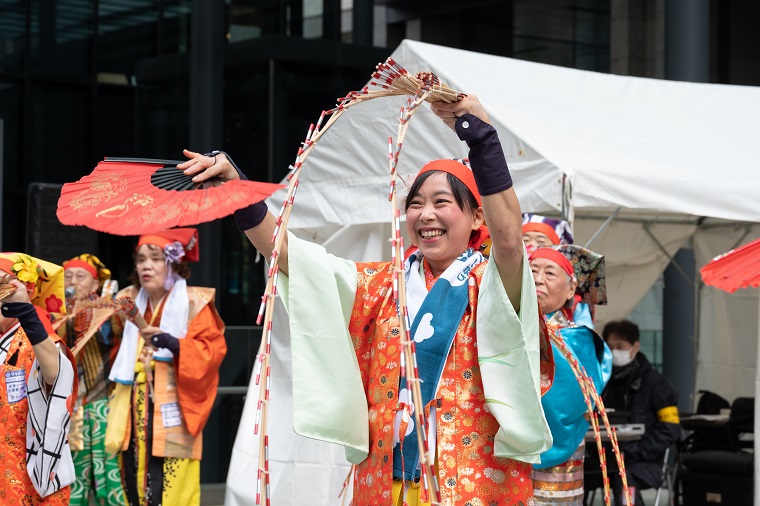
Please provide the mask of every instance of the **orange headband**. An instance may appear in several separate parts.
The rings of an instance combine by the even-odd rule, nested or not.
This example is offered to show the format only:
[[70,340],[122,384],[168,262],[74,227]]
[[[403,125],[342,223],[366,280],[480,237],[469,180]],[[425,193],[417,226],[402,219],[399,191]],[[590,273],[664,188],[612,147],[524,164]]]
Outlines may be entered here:
[[482,206],[481,196],[478,191],[472,171],[462,163],[451,159],[439,159],[428,163],[418,172],[417,177],[426,172],[437,171],[445,172],[451,174],[463,183],[470,191],[476,199],[478,206]]
[[81,268],[86,270],[94,277],[92,278],[98,279],[98,273],[94,266],[82,260],[78,259],[73,259],[68,261],[64,265],[64,269],[75,268]]
[[544,247],[536,249],[531,255],[530,258],[531,261],[538,258],[542,258],[547,259],[557,264],[572,278],[574,275],[574,270],[569,260],[560,252],[551,248]]
[[553,244],[557,245],[560,244],[560,240],[555,230],[549,225],[545,223],[535,222],[529,222],[523,225],[522,230],[523,234],[527,232],[536,232],[541,233],[547,236]]
[[[472,170],[462,163],[458,161],[450,159],[439,159],[428,163],[418,172],[417,177],[424,173],[434,171],[444,172],[452,175],[462,182],[474,196],[479,207],[483,205],[476,185]],[[482,244],[490,235],[485,224],[478,229],[472,232],[468,246],[476,250],[480,248]]]
[[164,237],[156,235],[144,235],[140,236],[136,249],[139,249],[140,246],[147,244],[155,245],[162,248],[171,243],[172,241]]

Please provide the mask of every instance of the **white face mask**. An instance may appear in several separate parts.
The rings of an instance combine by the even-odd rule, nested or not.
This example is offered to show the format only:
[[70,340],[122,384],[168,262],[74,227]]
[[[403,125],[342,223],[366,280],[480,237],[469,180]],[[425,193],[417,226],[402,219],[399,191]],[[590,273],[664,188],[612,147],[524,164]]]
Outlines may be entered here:
[[612,358],[613,366],[622,367],[627,365],[632,362],[633,358],[631,355],[631,350],[612,350]]

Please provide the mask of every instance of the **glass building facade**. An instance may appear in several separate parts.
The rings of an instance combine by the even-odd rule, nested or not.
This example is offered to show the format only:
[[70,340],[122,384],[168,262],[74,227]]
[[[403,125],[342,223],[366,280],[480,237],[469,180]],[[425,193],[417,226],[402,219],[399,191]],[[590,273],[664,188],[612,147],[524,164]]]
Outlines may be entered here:
[[[580,69],[661,77],[664,36],[660,38],[665,0],[485,0],[428,2],[405,0],[0,0],[0,120],[2,124],[2,250],[27,251],[58,263],[78,253],[82,244],[90,244],[123,284],[131,271],[134,238],[91,233],[86,241],[50,239],[46,234],[54,225],[55,194],[42,198],[43,207],[30,206],[35,183],[60,184],[81,178],[107,155],[177,159],[185,147],[199,151],[226,149],[252,180],[278,181],[284,176],[308,125],[343,92],[363,86],[377,62],[384,60],[404,38]],[[223,482],[260,336],[253,323],[264,284],[263,269],[249,243],[237,230],[232,218],[200,226],[201,262],[193,266],[192,284],[217,287],[217,305],[228,327],[228,354],[222,366],[220,396],[204,436],[203,482]],[[752,21],[760,12],[749,3],[711,1],[709,8],[711,82],[760,83]]]

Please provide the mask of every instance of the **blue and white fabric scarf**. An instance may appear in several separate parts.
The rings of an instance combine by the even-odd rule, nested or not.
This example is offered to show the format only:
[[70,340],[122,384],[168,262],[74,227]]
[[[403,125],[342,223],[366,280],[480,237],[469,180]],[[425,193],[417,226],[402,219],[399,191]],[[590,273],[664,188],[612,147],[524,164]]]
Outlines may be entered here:
[[[470,271],[486,259],[480,252],[469,249],[453,262],[442,274],[428,293],[420,266],[422,256],[418,249],[405,261],[405,275],[407,290],[407,307],[411,324],[410,333],[415,342],[418,371],[421,380],[422,410],[433,399],[448,355],[458,327],[468,303],[468,281]],[[410,420],[401,448],[398,443],[402,411],[397,411],[394,427],[393,475],[398,478],[413,479],[419,476],[419,449],[414,427],[414,419]],[[412,411],[419,408],[414,406],[407,387],[406,378],[401,376],[398,397],[400,403],[408,403]]]

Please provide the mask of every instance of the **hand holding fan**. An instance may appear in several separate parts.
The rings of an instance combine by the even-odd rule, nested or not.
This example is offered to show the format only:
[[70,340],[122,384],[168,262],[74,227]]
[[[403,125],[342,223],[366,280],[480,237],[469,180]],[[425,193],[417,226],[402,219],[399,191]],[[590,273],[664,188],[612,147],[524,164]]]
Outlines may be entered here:
[[63,225],[82,225],[92,229],[117,235],[139,235],[175,227],[195,225],[217,219],[231,214],[235,211],[266,198],[283,186],[278,184],[237,180],[225,181],[213,178],[198,184],[177,167],[178,161],[125,158],[107,158],[96,166],[93,172],[76,182],[64,184],[58,203],[57,217]]

